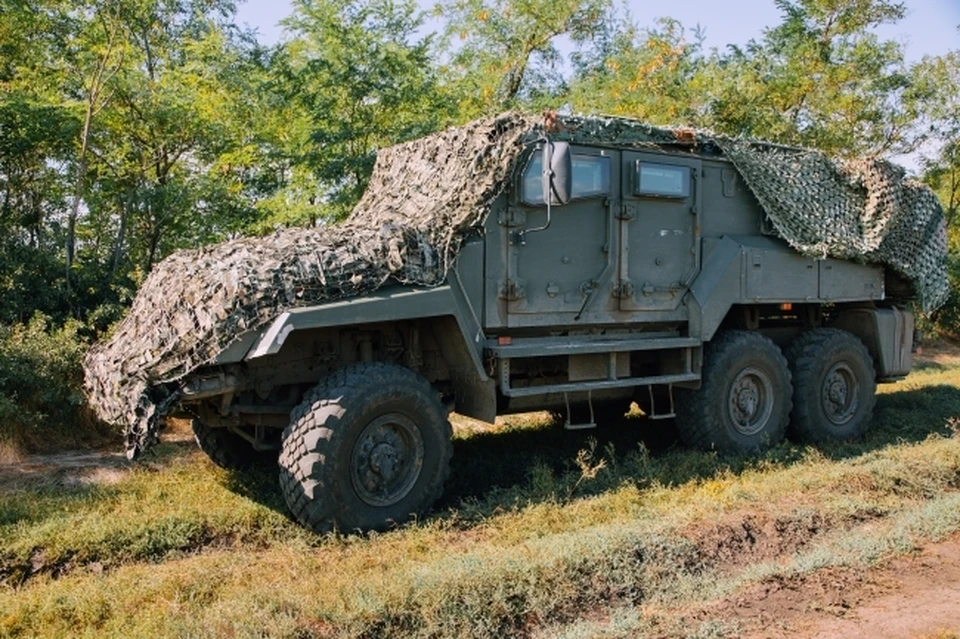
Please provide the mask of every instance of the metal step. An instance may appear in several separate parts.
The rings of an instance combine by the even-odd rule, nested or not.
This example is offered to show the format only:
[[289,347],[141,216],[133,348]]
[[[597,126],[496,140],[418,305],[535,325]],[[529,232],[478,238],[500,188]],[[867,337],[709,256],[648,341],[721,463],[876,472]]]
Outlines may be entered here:
[[665,413],[657,413],[656,407],[656,403],[653,391],[653,385],[648,386],[648,390],[650,399],[651,414],[647,415],[648,418],[652,420],[662,420],[676,418],[672,384],[667,385],[669,401],[669,412]]
[[592,401],[591,393],[587,391],[587,403],[589,408],[590,416],[589,422],[581,423],[576,424],[572,423],[572,411],[570,405],[569,397],[568,393],[564,393],[564,398],[567,416],[564,424],[564,428],[571,431],[592,429],[597,427]]

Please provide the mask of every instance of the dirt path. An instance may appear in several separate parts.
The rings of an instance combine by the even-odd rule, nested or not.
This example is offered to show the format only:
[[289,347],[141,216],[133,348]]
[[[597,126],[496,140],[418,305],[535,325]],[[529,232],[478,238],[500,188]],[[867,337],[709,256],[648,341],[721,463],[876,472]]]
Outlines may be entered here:
[[68,453],[32,456],[26,461],[0,465],[0,491],[19,489],[25,485],[48,484],[67,486],[90,484],[107,484],[116,483],[131,466],[122,451],[99,451],[81,452],[73,451]]
[[945,541],[929,545],[915,555],[895,560],[881,567],[865,571],[846,569],[827,569],[795,579],[771,581],[751,588],[724,603],[725,610],[714,617],[737,622],[743,629],[743,637],[762,639],[787,636],[808,639],[824,639],[840,637],[868,637],[872,639],[931,637],[946,639],[960,636],[960,574],[960,534]]
[[[139,464],[127,460],[118,436],[118,446],[114,449],[84,450],[74,450],[42,455],[31,455],[20,461],[0,464],[0,492],[15,490],[25,486],[38,484],[68,486],[96,484],[109,485],[117,482]],[[172,420],[172,425],[163,431],[162,440],[167,443],[192,444],[192,435],[188,422],[185,426],[181,420]]]

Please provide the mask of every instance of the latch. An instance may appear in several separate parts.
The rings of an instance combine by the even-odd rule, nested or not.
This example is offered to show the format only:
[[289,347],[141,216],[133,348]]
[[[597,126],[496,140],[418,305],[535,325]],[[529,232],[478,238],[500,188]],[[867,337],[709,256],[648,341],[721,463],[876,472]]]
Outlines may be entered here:
[[620,299],[631,299],[635,293],[635,288],[633,284],[627,280],[624,280],[615,286],[612,293],[615,298]]
[[645,281],[641,288],[641,291],[644,296],[649,296],[658,293],[667,293],[673,295],[675,295],[685,289],[678,284],[671,286],[657,286]]
[[514,280],[508,279],[505,281],[500,283],[498,290],[498,298],[509,301],[515,301],[526,298],[525,285],[522,280]]
[[527,219],[526,211],[515,207],[507,207],[500,210],[499,217],[499,221],[500,225],[508,227],[514,227],[525,226]]
[[626,221],[630,221],[636,219],[638,212],[638,205],[635,203],[625,203],[620,206],[617,214],[617,218]]

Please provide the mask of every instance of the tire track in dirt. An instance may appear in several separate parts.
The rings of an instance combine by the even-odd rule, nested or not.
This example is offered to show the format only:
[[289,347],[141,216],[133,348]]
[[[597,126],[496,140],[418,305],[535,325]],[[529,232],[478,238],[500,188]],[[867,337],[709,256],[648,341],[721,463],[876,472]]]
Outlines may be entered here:
[[868,637],[875,639],[918,637],[946,629],[952,631],[960,631],[960,534],[941,542],[929,544],[913,555],[896,559],[873,569],[831,568],[789,578],[778,577],[750,587],[718,604],[709,618],[737,623],[742,629],[741,636],[753,639],[763,639],[788,636],[809,639],[824,639],[840,637]]

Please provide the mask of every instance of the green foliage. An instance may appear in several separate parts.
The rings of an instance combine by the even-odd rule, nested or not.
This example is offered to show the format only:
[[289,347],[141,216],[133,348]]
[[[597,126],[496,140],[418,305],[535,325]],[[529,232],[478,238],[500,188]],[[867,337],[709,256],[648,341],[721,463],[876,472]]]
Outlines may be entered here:
[[580,72],[574,81],[571,96],[576,109],[629,115],[658,123],[685,124],[706,127],[728,134],[817,147],[835,155],[910,152],[925,137],[914,126],[931,86],[914,86],[899,43],[880,40],[871,29],[903,18],[903,5],[884,0],[778,0],[784,21],[745,46],[704,52],[702,34],[695,30],[690,40],[681,24],[666,18],[650,29],[625,21],[600,56]]
[[946,303],[929,318],[920,318],[919,327],[922,331],[935,333],[956,340],[960,340],[960,228],[949,228],[950,248],[947,261],[948,275],[951,285],[952,293]]
[[688,41],[683,25],[673,19],[662,19],[653,27],[644,30],[628,21],[614,36],[601,58],[582,68],[571,88],[571,103],[577,111],[608,113],[638,118],[656,124],[712,125],[707,107],[712,88],[707,85],[702,47],[702,34],[695,32],[692,41]]
[[91,429],[92,421],[85,408],[82,381],[81,359],[86,346],[78,339],[79,322],[70,320],[61,328],[51,330],[47,318],[38,314],[25,324],[0,325],[0,440],[19,448],[42,450],[66,443],[75,445],[96,435]]
[[727,132],[816,147],[838,155],[885,154],[912,150],[916,142],[910,124],[918,116],[914,101],[899,99],[910,86],[908,69],[904,62],[902,44],[881,40],[871,31],[875,26],[900,20],[906,13],[902,4],[885,0],[777,0],[785,19],[779,26],[767,30],[762,40],[749,43],[744,49],[733,48],[730,55],[713,59],[710,75],[718,85],[712,111],[718,128]]
[[[83,337],[95,337],[117,320],[154,264],[174,250],[199,246],[244,233],[266,233],[283,226],[324,224],[345,217],[364,190],[378,149],[478,116],[506,109],[562,109],[630,115],[653,122],[708,127],[721,132],[817,146],[841,156],[923,150],[923,179],[941,196],[951,228],[956,226],[960,191],[960,51],[906,64],[902,44],[877,37],[875,27],[902,19],[905,6],[892,0],[775,0],[782,19],[744,47],[706,49],[703,36],[668,18],[643,26],[609,0],[440,0],[428,20],[414,0],[296,0],[283,43],[267,49],[234,24],[234,0],[36,0],[6,2],[0,12],[0,297],[0,324],[23,324],[39,311],[56,327],[72,318],[84,322]],[[937,330],[954,335],[960,333],[960,306],[952,301],[936,320]],[[960,258],[951,258],[952,277],[958,282]]]
[[612,2],[607,0],[449,0],[437,4],[436,13],[446,21],[445,39],[448,57],[443,66],[445,80],[458,103],[459,119],[466,120],[513,108],[558,107],[563,101],[566,83],[558,68],[561,58],[557,45],[558,38],[566,35],[575,45],[605,38],[612,18]]
[[290,37],[278,50],[272,61],[280,98],[287,103],[292,126],[286,143],[299,170],[294,169],[278,199],[263,206],[280,222],[289,215],[283,210],[291,199],[295,209],[303,210],[305,201],[313,208],[293,215],[294,221],[308,216],[310,221],[344,219],[362,194],[374,164],[377,149],[430,133],[446,121],[447,106],[437,88],[436,72],[430,58],[432,37],[416,36],[424,19],[414,0],[298,0],[293,16],[285,21]]

